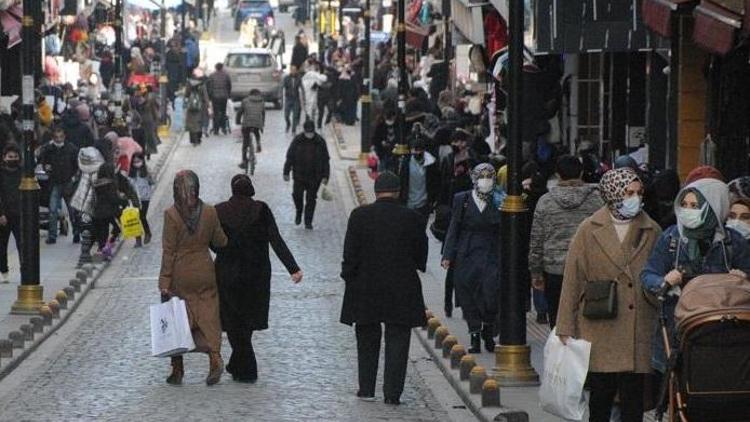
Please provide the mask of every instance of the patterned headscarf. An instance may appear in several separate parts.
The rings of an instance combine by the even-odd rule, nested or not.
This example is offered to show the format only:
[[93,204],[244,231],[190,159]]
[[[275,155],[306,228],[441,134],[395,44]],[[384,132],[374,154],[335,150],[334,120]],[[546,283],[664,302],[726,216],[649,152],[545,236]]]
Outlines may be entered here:
[[479,191],[477,185],[478,180],[483,178],[490,179],[495,181],[496,173],[494,167],[490,164],[486,163],[482,163],[474,167],[474,168],[471,172],[471,179],[474,186],[474,190],[477,196],[481,199],[485,201],[489,201],[492,196],[493,192],[484,193]]
[[731,202],[733,203],[738,200],[746,200],[750,199],[750,176],[743,176],[733,180],[728,184],[729,188]]
[[631,168],[624,167],[608,171],[602,177],[599,184],[599,190],[603,200],[614,217],[621,220],[626,220],[630,219],[621,214],[619,210],[622,205],[627,187],[632,183],[636,181],[641,181],[637,173]]
[[199,222],[203,204],[199,197],[200,184],[198,176],[192,170],[181,170],[176,175],[174,181],[173,188],[174,206],[187,227],[189,234],[195,234]]

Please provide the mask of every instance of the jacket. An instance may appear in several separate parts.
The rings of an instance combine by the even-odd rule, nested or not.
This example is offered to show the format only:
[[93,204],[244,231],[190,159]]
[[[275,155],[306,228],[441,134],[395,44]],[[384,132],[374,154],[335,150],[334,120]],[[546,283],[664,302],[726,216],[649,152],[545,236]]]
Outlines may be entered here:
[[[441,187],[440,169],[434,156],[425,151],[423,166],[426,170],[427,205],[431,207],[436,203]],[[407,203],[409,190],[410,163],[411,159],[402,160],[400,176],[401,184],[401,193],[400,198],[403,203]]]
[[71,143],[78,149],[93,146],[95,140],[93,133],[90,128],[83,123],[76,110],[72,109],[68,109],[63,114],[61,118],[61,124],[65,133],[67,142]]
[[9,216],[20,216],[21,212],[20,205],[20,192],[19,188],[23,173],[22,169],[20,167],[14,170],[11,170],[4,166],[0,170],[0,215]]
[[51,183],[56,185],[69,183],[78,170],[77,155],[78,157],[78,148],[72,144],[66,141],[62,147],[56,147],[52,141],[46,144],[40,149],[39,161],[49,175],[49,179]]
[[88,147],[80,150],[78,154],[78,166],[81,172],[81,176],[78,185],[71,201],[71,206],[78,211],[93,216],[95,195],[94,190],[94,184],[96,180],[99,167],[104,163],[104,159],[98,149],[92,147]]
[[249,95],[243,100],[239,109],[236,114],[236,123],[241,124],[243,128],[249,127],[262,129],[265,124],[265,103],[263,98],[259,95]]
[[424,302],[420,280],[417,271],[425,271],[428,251],[427,238],[419,215],[403,206],[393,199],[379,199],[375,203],[357,208],[350,215],[345,238],[341,276],[346,283],[340,321],[347,325],[377,323],[400,324],[412,327],[422,326],[426,323]]
[[[303,133],[296,136],[288,149],[284,166],[284,175],[288,176],[291,172],[295,181],[315,183],[319,183],[324,179],[328,179],[330,172],[330,159],[325,140],[317,133],[313,139],[307,139]],[[314,143],[314,148],[310,149],[315,156],[305,156],[307,143]]]
[[304,103],[305,99],[304,89],[302,85],[302,81],[300,76],[286,75],[283,81],[283,87],[285,99],[287,102],[301,105]]
[[302,66],[307,59],[309,55],[309,51],[308,47],[303,44],[298,42],[294,46],[292,51],[292,55],[290,63],[291,65],[296,67],[297,69],[301,71]]
[[216,71],[208,77],[208,88],[211,99],[227,99],[231,96],[232,86],[231,79],[227,72],[223,70],[219,71]]
[[585,184],[579,181],[563,181],[541,197],[536,206],[531,227],[530,248],[528,258],[530,274],[541,274],[545,272],[562,276],[569,244],[578,227],[583,220],[592,215],[604,205],[598,193],[597,185]]
[[[651,332],[656,319],[655,309],[647,302],[638,278],[662,230],[646,213],[641,213],[631,221],[629,230],[623,242],[619,241],[610,212],[607,207],[603,207],[592,216],[583,221],[572,239],[566,260],[557,320],[557,333],[583,339],[592,343],[589,367],[589,372],[624,372],[651,373]],[[590,281],[617,281],[617,315],[614,319],[594,320],[583,316],[586,286]]]

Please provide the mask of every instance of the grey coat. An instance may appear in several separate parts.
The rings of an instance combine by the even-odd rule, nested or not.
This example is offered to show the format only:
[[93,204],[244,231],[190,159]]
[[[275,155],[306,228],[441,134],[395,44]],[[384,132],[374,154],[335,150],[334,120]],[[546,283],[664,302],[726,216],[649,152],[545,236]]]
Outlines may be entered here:
[[208,77],[208,86],[210,97],[213,99],[226,99],[230,97],[232,89],[232,85],[230,76],[226,71],[222,70],[220,71],[216,71]]
[[204,83],[191,87],[192,90],[198,90],[202,103],[201,110],[191,110],[187,107],[189,95],[186,95],[185,102],[185,130],[189,132],[202,132],[203,128],[202,123],[204,114],[208,115],[209,100],[206,88]]
[[262,129],[264,127],[265,119],[265,103],[263,98],[259,95],[248,95],[242,102],[240,109],[237,111],[236,118],[238,124],[245,128],[249,127]]

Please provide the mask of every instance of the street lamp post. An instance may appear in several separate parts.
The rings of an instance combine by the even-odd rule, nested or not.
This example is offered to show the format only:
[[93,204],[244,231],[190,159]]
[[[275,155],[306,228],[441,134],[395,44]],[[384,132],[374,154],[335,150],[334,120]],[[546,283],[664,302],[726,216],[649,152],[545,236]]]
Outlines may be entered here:
[[364,37],[363,80],[361,103],[362,121],[361,130],[361,149],[360,160],[365,162],[370,149],[370,140],[372,111],[371,108],[372,101],[371,94],[371,71],[370,67],[371,45],[371,7],[370,0],[366,0],[364,14],[363,13],[365,30]]
[[160,105],[160,120],[161,124],[159,127],[159,136],[163,138],[167,137],[169,133],[169,127],[167,123],[167,90],[168,78],[166,70],[166,54],[167,50],[166,27],[167,7],[166,9],[165,0],[162,0],[160,12],[160,36],[161,40],[160,65],[159,87]]
[[21,272],[21,283],[18,287],[16,302],[12,305],[11,314],[37,314],[43,304],[43,288],[40,282],[39,217],[39,194],[40,188],[35,176],[34,138],[35,120],[34,71],[39,51],[35,49],[33,41],[41,29],[42,8],[40,0],[23,0],[22,34],[23,38],[22,85],[23,170],[23,174],[19,188],[21,201],[21,252],[20,256]]
[[503,230],[500,241],[503,258],[502,273],[503,281],[500,296],[500,345],[496,346],[495,353],[496,360],[495,377],[501,385],[508,386],[535,385],[539,383],[539,378],[530,363],[530,348],[526,343],[526,326],[525,295],[528,295],[529,287],[522,279],[521,256],[523,249],[518,247],[525,241],[523,228],[527,221],[528,210],[522,197],[521,175],[522,159],[522,84],[524,7],[523,0],[509,0],[509,44],[508,125],[508,195],[503,203],[501,226]]
[[397,143],[393,151],[394,155],[399,156],[399,171],[401,168],[401,162],[405,157],[409,155],[409,149],[406,138],[406,121],[405,117],[406,109],[406,97],[408,89],[408,79],[406,67],[406,36],[405,13],[405,0],[397,0],[397,7],[398,20],[397,27],[397,64],[399,69],[398,92],[398,107],[399,109]]

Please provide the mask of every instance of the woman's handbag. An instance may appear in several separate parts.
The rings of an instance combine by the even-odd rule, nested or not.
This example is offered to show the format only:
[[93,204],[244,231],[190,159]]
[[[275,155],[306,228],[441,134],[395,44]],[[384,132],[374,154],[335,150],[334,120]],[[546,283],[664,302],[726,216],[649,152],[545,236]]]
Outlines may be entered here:
[[140,210],[135,207],[129,206],[122,211],[120,218],[120,223],[123,235],[126,239],[139,237],[144,235],[144,229],[140,217]]
[[584,299],[583,316],[589,319],[613,319],[617,317],[617,281],[612,280],[608,281],[587,282],[584,290]]

